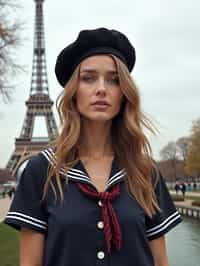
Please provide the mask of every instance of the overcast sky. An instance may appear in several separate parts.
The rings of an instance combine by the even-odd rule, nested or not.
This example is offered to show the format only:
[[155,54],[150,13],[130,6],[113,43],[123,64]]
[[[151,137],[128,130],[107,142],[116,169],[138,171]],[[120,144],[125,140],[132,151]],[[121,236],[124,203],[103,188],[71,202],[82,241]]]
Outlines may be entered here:
[[[54,101],[62,89],[57,83],[54,73],[54,66],[57,55],[64,46],[75,40],[80,30],[101,27],[103,26],[119,30],[126,34],[135,47],[137,59],[132,75],[138,86],[142,97],[142,108],[153,120],[160,131],[159,135],[150,138],[155,158],[158,159],[160,149],[170,141],[175,141],[180,137],[190,134],[192,121],[200,117],[200,17],[200,0],[194,0],[150,0],[103,0],[99,1],[89,0],[80,1],[76,0],[70,1],[63,0],[55,1],[45,0],[44,5],[44,13],[47,67],[50,95]],[[16,58],[18,62],[26,66],[27,72],[22,74],[13,81],[16,85],[12,103],[7,105],[0,103],[0,167],[4,167],[14,149],[15,138],[19,137],[25,114],[25,101],[29,96],[31,76],[34,26],[35,4],[33,0],[18,0],[23,8],[15,14],[21,17],[25,24],[23,35],[24,41],[22,47],[16,51]],[[55,107],[54,112],[57,120]]]

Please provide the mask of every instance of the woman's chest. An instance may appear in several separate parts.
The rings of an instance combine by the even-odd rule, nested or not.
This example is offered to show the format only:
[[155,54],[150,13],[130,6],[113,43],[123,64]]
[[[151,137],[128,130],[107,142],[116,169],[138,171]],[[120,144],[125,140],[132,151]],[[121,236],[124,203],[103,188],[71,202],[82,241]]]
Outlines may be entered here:
[[[61,203],[52,201],[50,200],[47,205],[48,221],[49,227],[56,227],[60,230],[75,230],[81,233],[83,229],[90,232],[93,227],[95,229],[97,224],[102,220],[102,205],[100,199],[95,199],[91,198],[86,195],[80,190],[75,182],[70,182],[65,192],[64,201]],[[141,229],[145,227],[145,213],[135,200],[127,191],[124,183],[121,183],[120,187],[121,189],[120,196],[114,200],[111,204],[115,211],[120,224],[124,228],[128,229],[137,228]]]
[[88,175],[94,186],[96,187],[97,191],[102,192],[106,190],[106,187],[111,174],[112,165],[113,159],[112,157],[108,158],[104,159],[106,160],[98,160],[100,161],[94,160],[86,160],[82,159],[82,163],[85,169],[85,171]]

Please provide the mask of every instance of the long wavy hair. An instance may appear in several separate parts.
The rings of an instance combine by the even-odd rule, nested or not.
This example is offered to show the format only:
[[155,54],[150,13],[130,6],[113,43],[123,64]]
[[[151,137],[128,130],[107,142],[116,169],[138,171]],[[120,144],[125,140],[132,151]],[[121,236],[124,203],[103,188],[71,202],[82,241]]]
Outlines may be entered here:
[[[160,210],[155,196],[154,189],[159,177],[154,161],[152,159],[152,152],[151,147],[147,138],[143,131],[147,129],[154,134],[155,128],[152,123],[141,110],[140,96],[137,88],[126,66],[123,62],[113,55],[109,54],[115,62],[119,78],[120,87],[125,99],[118,114],[113,118],[111,130],[114,153],[121,167],[125,169],[127,174],[126,182],[128,190],[134,197],[138,203],[144,210],[146,214],[150,217],[158,210]],[[51,187],[56,197],[59,195],[61,200],[63,200],[63,189],[61,181],[61,168],[68,170],[79,160],[78,155],[78,148],[80,139],[81,127],[81,117],[76,107],[75,99],[75,95],[79,80],[80,65],[78,65],[64,89],[58,98],[56,104],[61,124],[61,131],[54,144],[55,154],[55,166],[49,166],[48,175],[44,186],[43,199],[46,197],[49,187]],[[52,181],[54,176],[56,183]],[[156,179],[151,177],[156,175]],[[68,180],[67,176],[66,181]]]

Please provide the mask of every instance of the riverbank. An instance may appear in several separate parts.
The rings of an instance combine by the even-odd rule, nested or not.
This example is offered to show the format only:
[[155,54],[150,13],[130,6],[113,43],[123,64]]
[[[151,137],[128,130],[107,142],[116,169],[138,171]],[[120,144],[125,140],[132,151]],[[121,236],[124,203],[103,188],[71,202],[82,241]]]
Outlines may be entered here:
[[[200,208],[199,203],[197,206],[193,206],[195,205],[191,203],[196,202],[197,204],[200,200],[200,193],[196,192],[186,192],[186,193],[183,199],[183,197],[180,193],[178,194],[174,191],[170,191],[171,196],[172,196],[175,201],[174,202],[177,209],[180,214],[188,217],[196,219],[199,221],[200,221]],[[177,201],[175,200],[176,196],[178,200]]]

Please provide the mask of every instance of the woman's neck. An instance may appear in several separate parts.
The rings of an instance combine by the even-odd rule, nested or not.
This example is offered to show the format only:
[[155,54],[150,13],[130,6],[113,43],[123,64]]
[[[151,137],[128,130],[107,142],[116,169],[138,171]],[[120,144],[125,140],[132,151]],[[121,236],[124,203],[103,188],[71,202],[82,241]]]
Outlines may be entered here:
[[85,122],[82,125],[80,140],[79,151],[79,156],[82,157],[88,157],[94,159],[100,159],[105,157],[109,157],[113,156],[112,138],[111,135],[111,123],[107,122],[106,123],[94,121],[89,121]]

